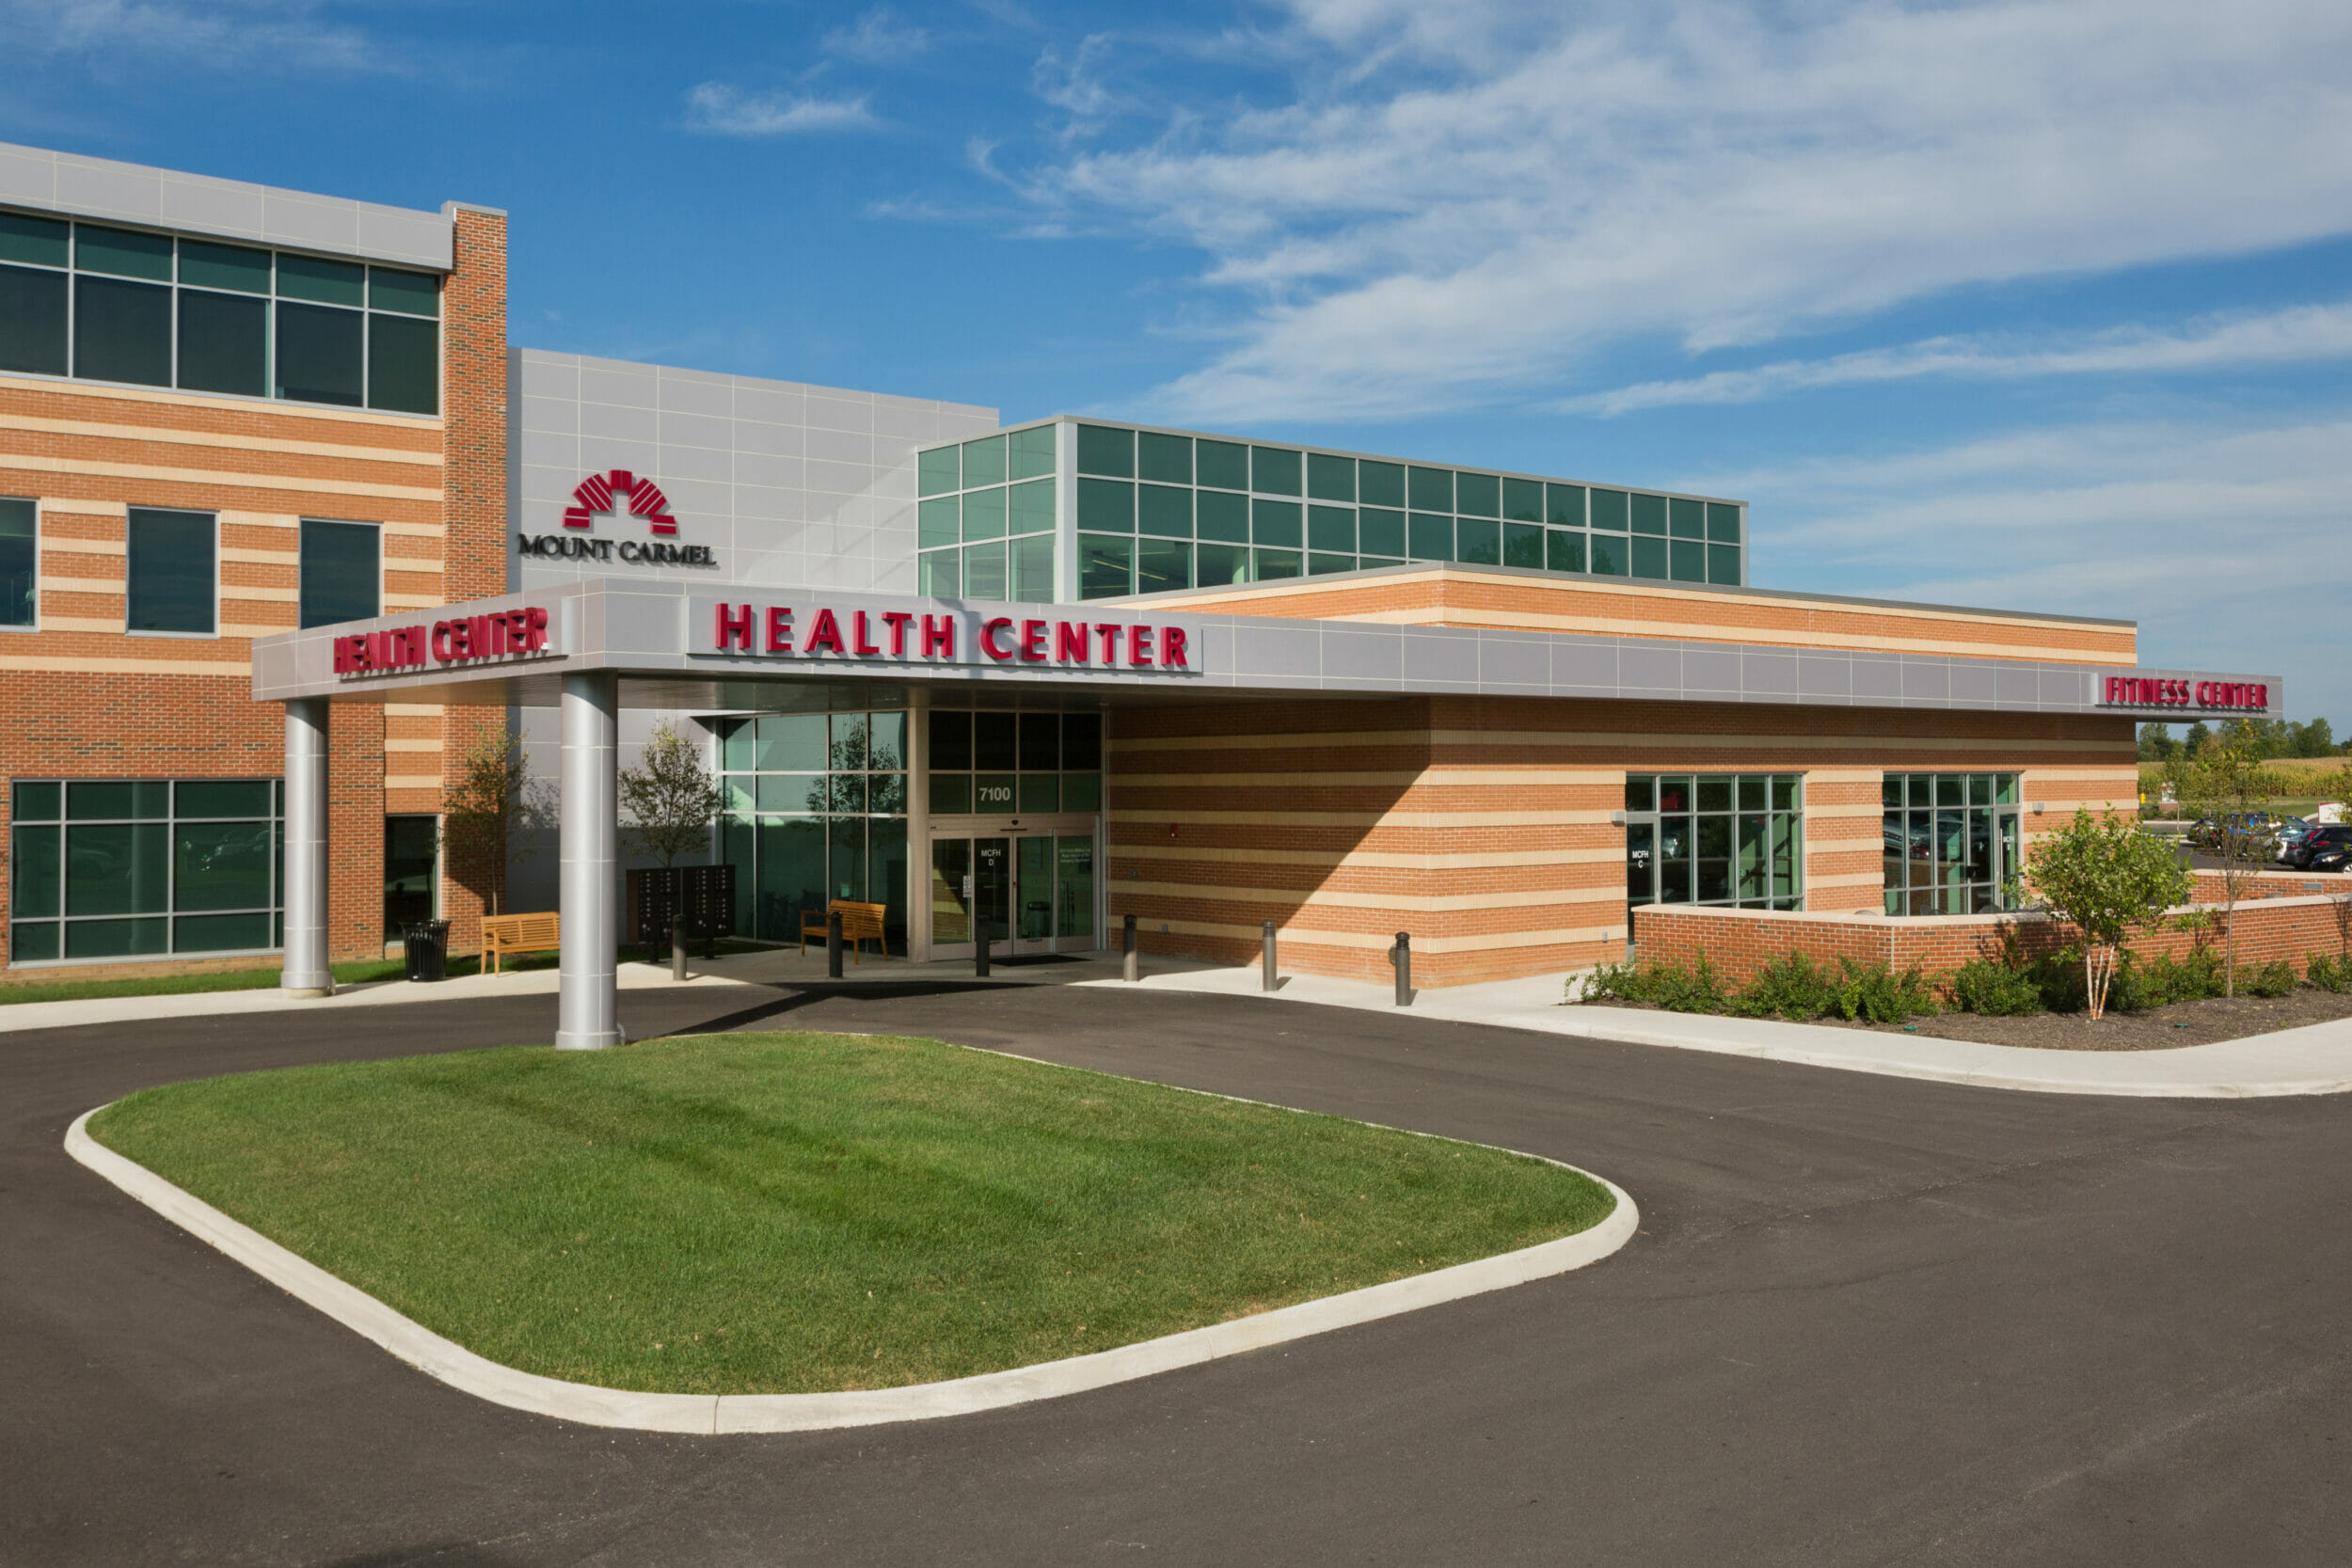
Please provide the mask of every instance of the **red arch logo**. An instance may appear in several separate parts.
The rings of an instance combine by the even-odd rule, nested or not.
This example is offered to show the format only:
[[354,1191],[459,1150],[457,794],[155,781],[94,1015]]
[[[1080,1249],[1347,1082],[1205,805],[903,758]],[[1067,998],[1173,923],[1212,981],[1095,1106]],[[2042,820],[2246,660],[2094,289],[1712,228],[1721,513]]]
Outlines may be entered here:
[[566,528],[590,529],[594,514],[616,510],[616,497],[628,497],[628,514],[647,518],[651,532],[660,535],[675,534],[678,528],[666,497],[651,480],[633,475],[629,470],[616,470],[589,476],[573,491],[576,504],[564,510],[563,521]]

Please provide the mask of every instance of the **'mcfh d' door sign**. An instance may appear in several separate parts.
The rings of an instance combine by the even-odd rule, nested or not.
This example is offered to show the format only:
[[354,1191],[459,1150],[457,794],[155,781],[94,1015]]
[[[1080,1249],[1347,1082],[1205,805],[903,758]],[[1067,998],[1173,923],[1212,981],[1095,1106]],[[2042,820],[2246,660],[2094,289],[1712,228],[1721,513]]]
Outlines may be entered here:
[[944,612],[842,610],[818,604],[782,605],[699,599],[690,607],[690,646],[700,656],[908,665],[963,666],[1144,674],[1197,674],[1202,673],[1199,635],[1192,626],[1163,621],[1036,614],[1034,606],[1016,615],[971,609]]
[[[675,543],[678,525],[667,497],[651,479],[618,468],[590,475],[576,487],[562,518],[566,533],[516,536],[521,554],[537,558],[621,562],[634,565],[709,567],[718,565],[711,546]],[[597,516],[605,515],[640,521],[653,537],[643,541],[626,533],[619,537],[595,537],[593,531]]]

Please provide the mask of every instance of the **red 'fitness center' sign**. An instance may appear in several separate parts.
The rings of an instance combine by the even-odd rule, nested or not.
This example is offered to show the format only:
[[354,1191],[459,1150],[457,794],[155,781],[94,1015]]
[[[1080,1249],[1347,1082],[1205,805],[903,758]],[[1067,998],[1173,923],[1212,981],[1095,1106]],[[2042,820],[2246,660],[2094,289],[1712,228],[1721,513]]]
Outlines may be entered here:
[[1194,672],[1196,657],[1188,628],[1168,624],[959,613],[811,610],[720,602],[708,608],[708,650],[725,654],[782,657],[834,657],[849,660],[883,659],[1134,671]]
[[2271,705],[2267,683],[2185,680],[2109,675],[2104,678],[2102,705],[2139,707],[2189,707],[2213,710],[2265,710]]

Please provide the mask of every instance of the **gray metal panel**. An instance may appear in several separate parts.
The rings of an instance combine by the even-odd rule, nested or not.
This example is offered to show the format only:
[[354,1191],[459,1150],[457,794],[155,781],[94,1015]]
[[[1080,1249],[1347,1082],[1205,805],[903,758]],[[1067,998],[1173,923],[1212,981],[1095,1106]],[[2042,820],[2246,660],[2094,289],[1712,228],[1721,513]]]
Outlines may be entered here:
[[1779,698],[1793,702],[1798,694],[1798,657],[1792,653],[1747,651],[1740,656],[1740,690],[1750,698]]
[[1550,657],[1550,684],[1556,692],[1614,697],[1619,689],[1619,643],[1613,639],[1556,638]]
[[1899,658],[1850,656],[1847,660],[1850,671],[1850,692],[1856,699],[1899,699],[1902,694],[1901,665]]
[[1398,685],[1404,680],[1403,643],[1400,633],[1393,628],[1326,624],[1321,634],[1323,673],[1327,682],[1364,682]]
[[1681,688],[1687,691],[1702,691],[1738,697],[1744,689],[1740,676],[1740,657],[1737,651],[1686,645],[1681,657]]
[[1478,677],[1483,686],[1522,686],[1548,692],[1550,683],[1549,638],[1539,635],[1488,632],[1480,634]]
[[1680,651],[1675,644],[1649,645],[1628,641],[1620,642],[1618,656],[1620,688],[1628,693],[1653,694],[1670,694],[1680,691],[1682,684]]
[[1479,632],[1460,628],[1414,627],[1399,629],[1404,636],[1406,684],[1408,689],[1447,690],[1475,690],[1479,684]]
[[1236,623],[1232,673],[1238,676],[1265,675],[1283,677],[1295,682],[1311,683],[1321,678],[1322,665],[1318,627],[1314,623],[1248,621]]
[[1996,671],[1989,665],[1974,662],[1956,662],[1949,667],[1947,694],[1951,699],[1976,705],[1988,704],[1998,700],[1999,695]]

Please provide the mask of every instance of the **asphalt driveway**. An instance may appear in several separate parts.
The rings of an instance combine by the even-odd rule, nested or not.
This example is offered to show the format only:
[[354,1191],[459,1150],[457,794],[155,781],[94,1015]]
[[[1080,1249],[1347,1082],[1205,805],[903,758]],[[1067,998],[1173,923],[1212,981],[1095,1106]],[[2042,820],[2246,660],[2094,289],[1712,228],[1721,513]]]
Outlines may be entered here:
[[1595,1168],[1636,1195],[1645,1230],[1617,1257],[1581,1273],[1115,1388],[992,1415],[840,1433],[696,1439],[583,1429],[485,1405],[414,1372],[171,1227],[66,1158],[59,1140],[74,1115],[142,1085],[222,1071],[545,1038],[550,999],[351,1010],[329,1019],[207,1019],[0,1036],[0,1562],[22,1563],[654,1564],[958,1561],[1743,1563],[2336,1563],[2350,1560],[2352,1102],[2108,1101],[2025,1095],[1232,997],[1050,988],[909,986],[789,995],[743,990],[625,998],[631,1033],[718,1023],[909,1031],[1533,1150]]

